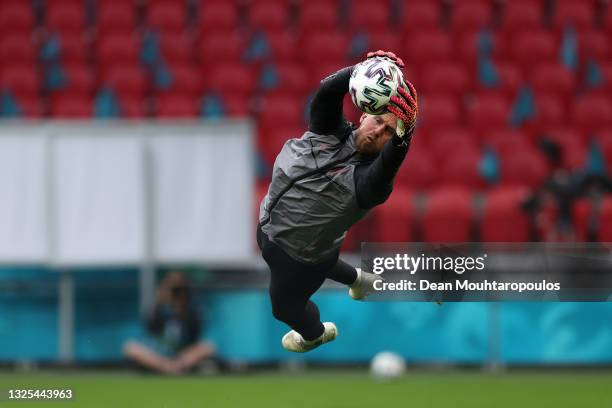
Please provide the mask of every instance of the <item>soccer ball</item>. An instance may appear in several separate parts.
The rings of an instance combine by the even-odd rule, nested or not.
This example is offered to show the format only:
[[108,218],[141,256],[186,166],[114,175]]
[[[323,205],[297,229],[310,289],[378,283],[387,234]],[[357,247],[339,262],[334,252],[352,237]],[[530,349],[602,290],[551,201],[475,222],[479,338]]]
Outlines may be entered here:
[[384,380],[394,379],[399,377],[404,374],[406,367],[404,359],[399,355],[395,353],[387,351],[383,351],[375,355],[370,364],[370,373],[374,378]]
[[380,115],[386,113],[385,109],[390,100],[390,97],[397,94],[397,89],[403,82],[403,75],[401,69],[394,64],[391,60],[383,57],[370,58],[356,65],[352,71],[349,83],[349,92],[353,102],[361,111],[375,115]]

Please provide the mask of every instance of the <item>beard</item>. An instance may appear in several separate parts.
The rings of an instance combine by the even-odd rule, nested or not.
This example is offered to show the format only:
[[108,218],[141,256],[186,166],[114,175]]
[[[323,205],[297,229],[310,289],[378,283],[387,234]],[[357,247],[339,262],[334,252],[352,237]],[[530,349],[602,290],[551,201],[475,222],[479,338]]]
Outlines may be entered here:
[[369,155],[375,155],[379,153],[379,150],[374,141],[369,139],[366,135],[361,134],[357,136],[356,145],[356,149],[360,154]]

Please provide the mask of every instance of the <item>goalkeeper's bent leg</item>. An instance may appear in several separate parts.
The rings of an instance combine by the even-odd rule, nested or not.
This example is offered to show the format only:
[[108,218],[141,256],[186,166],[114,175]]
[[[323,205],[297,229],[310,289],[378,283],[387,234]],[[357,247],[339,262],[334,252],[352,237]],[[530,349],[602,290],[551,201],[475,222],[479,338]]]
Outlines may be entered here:
[[358,276],[356,268],[355,268],[340,259],[339,258],[334,267],[328,272],[327,277],[337,282],[347,285],[352,285],[356,280]]

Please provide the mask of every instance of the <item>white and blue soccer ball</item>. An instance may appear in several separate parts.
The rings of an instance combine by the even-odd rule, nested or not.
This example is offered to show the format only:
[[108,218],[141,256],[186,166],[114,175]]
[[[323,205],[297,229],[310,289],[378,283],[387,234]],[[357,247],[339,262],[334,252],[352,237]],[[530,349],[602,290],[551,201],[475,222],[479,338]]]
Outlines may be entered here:
[[384,351],[376,354],[373,358],[370,365],[370,373],[375,379],[382,380],[388,380],[395,379],[402,376],[406,370],[406,363],[402,356],[396,353],[388,351]]
[[377,115],[386,113],[386,107],[390,100],[391,96],[397,95],[397,89],[403,82],[403,75],[401,69],[389,59],[384,57],[376,57],[367,59],[353,67],[349,83],[349,93],[354,104],[362,111],[370,114]]

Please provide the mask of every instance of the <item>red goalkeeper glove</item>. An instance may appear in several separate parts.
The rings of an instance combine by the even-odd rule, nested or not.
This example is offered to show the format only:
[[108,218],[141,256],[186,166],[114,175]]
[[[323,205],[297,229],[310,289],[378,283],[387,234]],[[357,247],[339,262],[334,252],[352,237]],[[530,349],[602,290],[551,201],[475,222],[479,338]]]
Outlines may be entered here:
[[387,107],[387,111],[394,114],[398,119],[396,133],[401,138],[411,136],[414,130],[418,113],[417,94],[415,88],[409,81],[405,81],[406,89],[403,85],[398,87],[398,95],[390,97],[390,102]]
[[393,52],[389,52],[381,50],[376,50],[378,51],[366,53],[368,54],[365,56],[369,59],[370,58],[376,58],[378,57],[387,58],[394,62],[399,68],[404,68],[404,63],[401,58],[397,57]]

